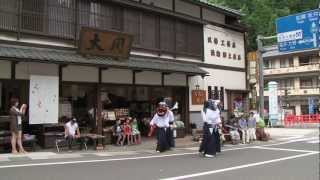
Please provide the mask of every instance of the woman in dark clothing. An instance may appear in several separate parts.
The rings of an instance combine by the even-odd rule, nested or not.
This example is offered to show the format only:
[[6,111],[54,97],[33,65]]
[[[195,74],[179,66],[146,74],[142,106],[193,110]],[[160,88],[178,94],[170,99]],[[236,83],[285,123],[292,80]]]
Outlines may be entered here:
[[11,99],[10,118],[11,122],[10,123],[10,128],[12,136],[11,137],[12,153],[18,153],[16,146],[18,143],[19,149],[19,153],[26,153],[26,152],[23,147],[22,142],[22,116],[25,114],[26,108],[27,107],[24,103],[21,107],[21,109],[18,108],[19,104],[19,103],[18,99],[14,98],[12,99]]
[[219,124],[221,123],[220,114],[215,102],[213,100],[209,99],[208,101],[204,103],[204,107],[202,111],[201,112],[202,118],[204,122],[203,130],[204,132],[203,136],[203,140],[200,146],[199,152],[206,157],[214,157],[218,151],[219,153],[220,151],[220,144],[218,128]]

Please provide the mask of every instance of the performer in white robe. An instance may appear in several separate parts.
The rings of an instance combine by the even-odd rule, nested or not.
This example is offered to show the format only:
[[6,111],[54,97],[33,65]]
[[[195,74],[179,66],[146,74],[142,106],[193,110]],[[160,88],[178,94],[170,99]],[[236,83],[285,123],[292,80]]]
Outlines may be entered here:
[[168,110],[166,103],[162,102],[160,102],[158,107],[157,112],[154,116],[150,123],[150,125],[152,128],[156,128],[157,145],[156,150],[158,152],[163,152],[170,149],[171,145],[171,141],[170,124],[173,122],[174,118],[172,111]]
[[214,157],[218,151],[219,153],[220,151],[220,138],[219,134],[218,129],[219,124],[221,123],[220,112],[215,101],[214,101],[210,99],[204,103],[204,107],[202,111],[201,112],[202,119],[204,123],[203,128],[204,133],[202,142],[200,146],[199,152],[206,157]]

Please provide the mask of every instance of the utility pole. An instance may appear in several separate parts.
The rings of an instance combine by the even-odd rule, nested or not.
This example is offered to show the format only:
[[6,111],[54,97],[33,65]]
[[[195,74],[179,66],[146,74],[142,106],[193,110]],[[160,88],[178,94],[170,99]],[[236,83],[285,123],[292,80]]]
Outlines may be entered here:
[[264,68],[263,58],[262,54],[264,53],[263,43],[262,40],[274,39],[278,36],[274,36],[264,37],[260,35],[258,35],[256,40],[258,49],[257,50],[257,58],[259,65],[259,114],[262,119],[264,119],[264,72],[263,74]]
[[256,40],[258,49],[257,52],[257,57],[259,68],[259,113],[261,118],[264,119],[264,84],[263,69],[264,69],[262,53],[263,53],[263,46],[262,41],[263,37],[260,35],[259,34]]

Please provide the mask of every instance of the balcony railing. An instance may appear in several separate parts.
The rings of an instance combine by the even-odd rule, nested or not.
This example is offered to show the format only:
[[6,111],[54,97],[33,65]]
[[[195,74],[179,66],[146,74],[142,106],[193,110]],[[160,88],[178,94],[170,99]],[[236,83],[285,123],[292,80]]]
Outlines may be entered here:
[[[292,96],[309,95],[319,95],[320,93],[320,88],[315,88],[314,86],[314,88],[298,89],[289,89],[287,90],[287,94],[288,96]],[[278,90],[278,96],[285,96],[285,90]],[[267,90],[264,91],[264,96],[269,96],[269,91]]]
[[264,69],[264,75],[270,75],[287,74],[296,73],[311,72],[315,71],[315,72],[319,71],[320,67],[320,64],[318,63],[313,63],[315,64],[310,64],[301,66],[291,67],[284,68],[268,69]]

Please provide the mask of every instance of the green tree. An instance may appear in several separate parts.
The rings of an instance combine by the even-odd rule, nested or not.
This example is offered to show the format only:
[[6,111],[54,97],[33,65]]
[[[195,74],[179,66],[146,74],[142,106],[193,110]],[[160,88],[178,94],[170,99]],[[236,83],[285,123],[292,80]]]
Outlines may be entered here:
[[257,35],[270,36],[276,34],[276,29],[275,20],[279,17],[285,16],[301,12],[318,8],[319,0],[208,0],[209,3],[211,3],[224,6],[238,10],[244,15],[241,20],[248,28],[248,35],[247,44],[248,50],[256,50],[256,39]]

